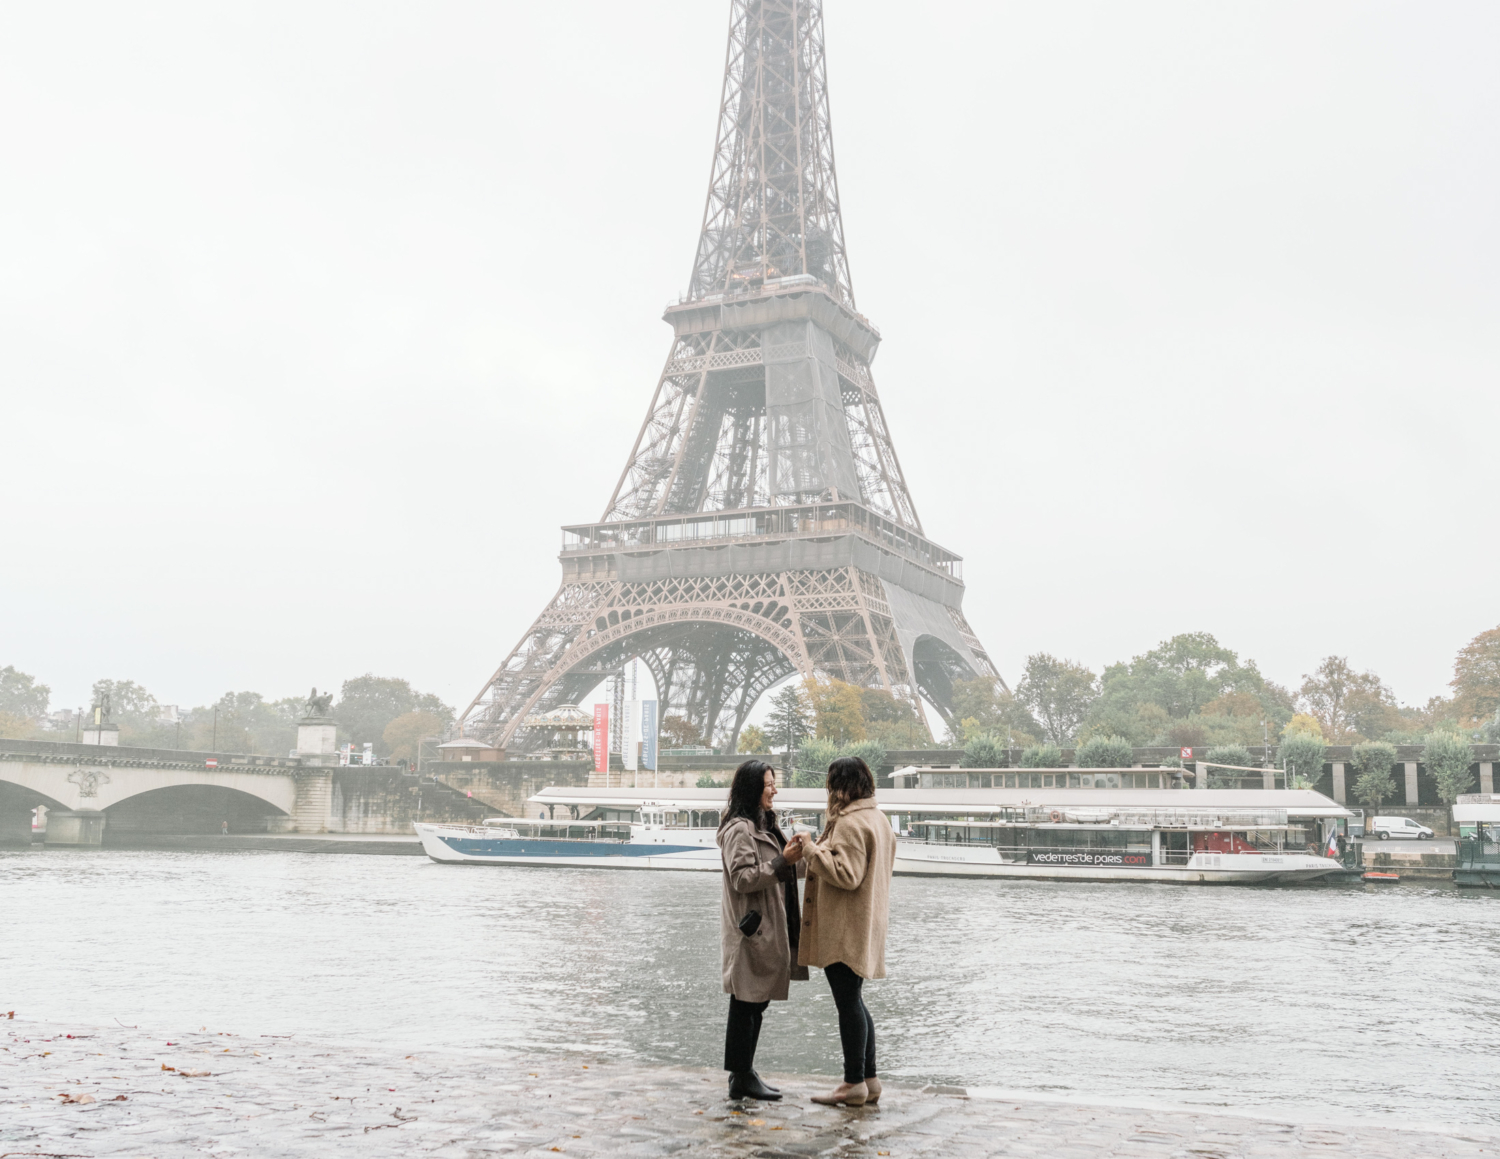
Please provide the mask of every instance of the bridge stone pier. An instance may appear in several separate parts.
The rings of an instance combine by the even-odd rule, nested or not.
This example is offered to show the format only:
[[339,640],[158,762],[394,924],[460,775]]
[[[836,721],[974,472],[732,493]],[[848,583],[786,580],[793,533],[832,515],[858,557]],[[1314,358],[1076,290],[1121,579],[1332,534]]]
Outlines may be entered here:
[[47,845],[106,846],[147,842],[153,834],[218,834],[226,822],[231,833],[342,833],[411,835],[414,820],[471,820],[488,809],[461,792],[396,766],[342,767],[326,763],[337,758],[320,753],[297,757],[272,757],[19,740],[0,740],[0,847],[28,847],[33,841],[32,814],[40,806],[45,809]]

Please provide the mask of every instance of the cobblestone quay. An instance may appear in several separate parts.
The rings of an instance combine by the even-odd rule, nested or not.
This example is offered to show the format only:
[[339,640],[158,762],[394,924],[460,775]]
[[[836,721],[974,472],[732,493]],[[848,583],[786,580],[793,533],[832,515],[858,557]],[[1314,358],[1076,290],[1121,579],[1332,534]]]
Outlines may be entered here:
[[1033,1156],[1061,1159],[1146,1156],[1209,1159],[1261,1156],[1429,1157],[1497,1155],[1500,1139],[1478,1132],[1296,1124],[1213,1112],[1090,1106],[1041,1100],[969,1096],[956,1088],[888,1087],[878,1108],[830,1109],[811,1105],[807,1096],[832,1085],[832,1078],[767,1076],[784,1087],[783,1103],[727,1103],[722,1072],[620,1064],[582,1055],[421,1051],[411,1054],[301,1039],[199,1031],[175,1036],[137,1028],[78,1027],[11,1019],[0,1024],[0,1157],[60,1157],[297,1156],[666,1156],[798,1159],[802,1157]]

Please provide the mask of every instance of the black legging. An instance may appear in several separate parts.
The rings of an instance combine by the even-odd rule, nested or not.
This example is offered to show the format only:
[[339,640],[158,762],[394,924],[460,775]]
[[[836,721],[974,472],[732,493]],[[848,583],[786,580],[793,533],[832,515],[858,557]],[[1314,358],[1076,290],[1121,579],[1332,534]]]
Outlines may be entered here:
[[829,965],[824,970],[838,1011],[840,1035],[844,1060],[844,1082],[855,1084],[877,1077],[875,1031],[872,1018],[862,998],[862,984],[864,979],[842,962]]
[[744,1002],[731,995],[725,1045],[724,1069],[732,1073],[743,1073],[753,1070],[753,1064],[764,1012],[770,1002]]

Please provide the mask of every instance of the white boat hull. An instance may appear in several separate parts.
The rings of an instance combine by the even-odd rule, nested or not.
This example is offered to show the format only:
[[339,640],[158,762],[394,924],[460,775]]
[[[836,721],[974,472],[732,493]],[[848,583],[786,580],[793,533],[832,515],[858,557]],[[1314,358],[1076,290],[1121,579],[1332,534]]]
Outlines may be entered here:
[[996,847],[982,845],[962,846],[899,841],[894,872],[899,875],[998,877],[1088,881],[1141,881],[1198,884],[1243,884],[1313,880],[1344,868],[1333,859],[1305,854],[1194,854],[1185,865],[1061,865],[1029,864],[1024,860],[1007,860]]
[[645,869],[720,872],[721,856],[716,843],[705,843],[701,831],[654,833],[650,831],[632,837],[629,841],[516,836],[513,831],[479,826],[439,825],[420,823],[414,825],[425,852],[433,861],[448,864],[537,865],[622,869]]
[[[1336,860],[1305,854],[1194,854],[1186,865],[1045,865],[1005,859],[995,847],[984,845],[963,846],[899,841],[894,871],[898,875],[975,877],[1089,881],[1140,881],[1197,884],[1246,884],[1312,880],[1343,868]],[[538,865],[618,869],[720,872],[722,859],[709,830],[638,831],[629,841],[588,840],[519,836],[513,831],[480,826],[417,824],[415,828],[429,858],[443,864]]]

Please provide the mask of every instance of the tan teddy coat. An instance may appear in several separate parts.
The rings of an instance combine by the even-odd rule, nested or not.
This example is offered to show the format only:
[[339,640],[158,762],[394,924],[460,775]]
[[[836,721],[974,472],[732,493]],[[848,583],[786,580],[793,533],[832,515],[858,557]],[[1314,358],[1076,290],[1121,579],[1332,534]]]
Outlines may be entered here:
[[885,978],[885,943],[888,925],[889,893],[897,842],[890,823],[871,797],[848,805],[817,844],[807,847],[807,876],[798,959],[799,965],[824,967],[841,961],[864,979]]

